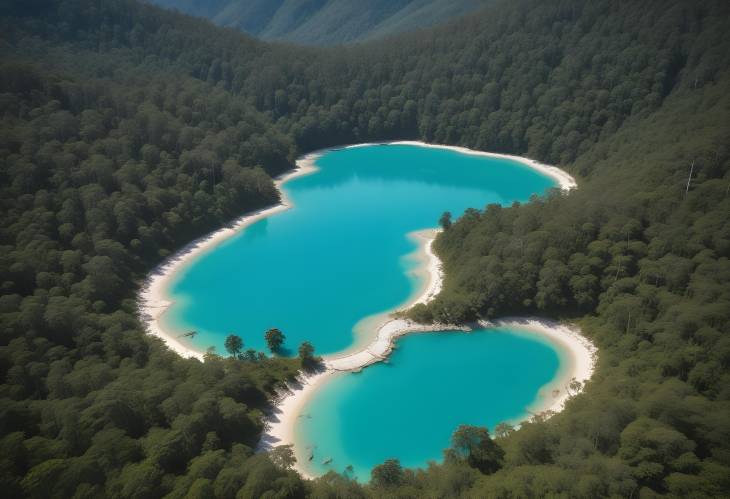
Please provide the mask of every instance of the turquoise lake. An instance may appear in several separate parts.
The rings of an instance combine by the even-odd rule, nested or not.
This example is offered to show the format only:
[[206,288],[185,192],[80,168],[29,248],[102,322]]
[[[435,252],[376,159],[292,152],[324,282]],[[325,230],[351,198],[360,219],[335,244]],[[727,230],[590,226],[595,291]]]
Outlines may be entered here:
[[[197,330],[193,344],[203,351],[212,345],[222,354],[224,338],[232,332],[242,337],[246,348],[265,350],[264,331],[275,326],[286,334],[286,346],[292,354],[303,340],[312,342],[318,354],[332,354],[366,342],[354,328],[363,319],[395,309],[410,300],[424,284],[415,272],[417,243],[408,235],[417,230],[435,227],[442,212],[449,210],[456,218],[469,207],[481,209],[492,202],[506,205],[545,193],[556,181],[514,160],[465,154],[447,149],[391,144],[339,149],[326,152],[315,161],[320,171],[290,180],[283,186],[294,207],[257,222],[200,256],[175,275],[169,290],[175,304],[162,316],[166,327],[177,331]],[[330,379],[309,399],[294,428],[298,461],[315,474],[352,467],[352,476],[366,481],[373,466],[393,456],[405,466],[422,467],[430,460],[440,460],[454,429],[461,423],[493,427],[499,422],[521,420],[530,408],[541,402],[541,389],[555,379],[561,367],[560,348],[525,332],[502,329],[464,333],[415,334],[401,338],[388,362],[376,364],[358,373],[341,373]]]
[[283,187],[295,207],[255,223],[201,256],[175,275],[168,290],[175,303],[162,317],[165,327],[177,331],[199,331],[191,343],[202,351],[213,345],[219,353],[226,353],[222,343],[228,334],[235,333],[243,338],[245,347],[265,351],[264,331],[275,326],[286,334],[285,346],[293,353],[302,341],[311,341],[318,354],[330,354],[346,349],[355,342],[354,327],[362,318],[389,311],[405,303],[420,287],[419,279],[411,273],[417,262],[411,256],[417,245],[408,235],[411,231],[435,227],[442,212],[449,210],[456,218],[468,207],[481,209],[491,203],[509,204],[528,200],[532,194],[544,194],[556,181],[514,160],[464,154],[450,150],[407,145],[374,145],[328,151],[316,161],[319,172],[290,180]]
[[405,467],[425,467],[429,460],[441,460],[442,451],[449,446],[451,434],[459,424],[486,426],[492,431],[499,422],[513,422],[529,415],[527,408],[544,400],[537,391],[557,376],[564,353],[538,337],[508,329],[491,329],[471,332],[445,332],[409,335],[399,339],[395,350],[386,363],[377,363],[358,373],[342,373],[321,386],[305,404],[295,426],[297,459],[312,475],[319,475],[331,470],[345,473],[348,465],[353,467],[349,475],[362,481],[369,480],[371,468],[390,458],[397,458]]

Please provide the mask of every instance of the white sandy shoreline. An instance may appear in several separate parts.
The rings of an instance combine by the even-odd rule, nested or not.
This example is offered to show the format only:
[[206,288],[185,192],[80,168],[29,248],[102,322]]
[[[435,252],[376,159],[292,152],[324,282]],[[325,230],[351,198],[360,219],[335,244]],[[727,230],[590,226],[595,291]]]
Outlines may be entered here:
[[[359,370],[373,363],[385,360],[391,352],[398,337],[411,333],[450,330],[470,330],[471,326],[439,324],[423,325],[404,319],[395,319],[381,313],[373,319],[380,321],[367,324],[375,333],[372,340],[361,349],[324,357],[324,372],[301,376],[299,381],[281,394],[267,423],[267,428],[259,444],[259,450],[265,451],[280,445],[295,444],[295,425],[303,406],[316,389],[339,372]],[[172,350],[184,357],[203,358],[203,353],[187,344],[174,332],[165,330],[161,323],[162,314],[173,304],[166,292],[173,276],[199,255],[211,249],[256,221],[287,209],[293,206],[281,186],[291,179],[317,171],[315,161],[324,151],[318,151],[306,155],[297,160],[297,169],[277,179],[276,184],[281,193],[281,204],[242,216],[227,226],[189,244],[151,272],[138,297],[139,313],[149,333],[163,339]],[[551,394],[539,408],[531,408],[536,412],[561,410],[570,395],[565,387],[573,377],[582,383],[590,379],[594,367],[596,348],[574,329],[544,320],[516,318],[479,326],[512,327],[539,334],[551,341],[560,344],[569,354],[570,364],[549,387]],[[418,303],[428,303],[440,292],[443,281],[441,262],[432,250],[432,244],[439,230],[431,229],[410,234],[418,241],[422,266],[417,270],[425,283],[418,293],[401,308],[407,308]],[[521,157],[475,151],[460,147],[437,145],[411,141],[398,141],[385,143],[449,149],[466,154],[512,159],[549,176],[557,181],[563,190],[574,189],[577,184],[572,177],[560,169]],[[312,477],[303,466],[302,450],[295,447],[297,458],[296,470],[306,477]],[[345,147],[361,147],[370,144],[359,144]]]

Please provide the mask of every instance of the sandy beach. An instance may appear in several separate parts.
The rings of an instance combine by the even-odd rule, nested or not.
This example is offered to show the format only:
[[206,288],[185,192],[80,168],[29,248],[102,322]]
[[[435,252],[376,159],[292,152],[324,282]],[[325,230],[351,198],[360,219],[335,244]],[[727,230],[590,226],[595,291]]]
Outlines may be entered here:
[[[279,394],[274,404],[274,410],[268,415],[266,423],[267,427],[261,438],[256,451],[265,452],[282,445],[292,445],[295,441],[295,424],[302,411],[304,404],[322,383],[332,377],[333,371],[327,369],[320,372],[311,374],[300,374],[297,381],[289,384],[287,388]],[[303,477],[311,479],[316,478],[307,472],[303,465],[304,459],[302,450],[295,447],[294,451],[297,458],[295,468]]]
[[[528,318],[512,318],[474,325],[432,324],[419,324],[407,319],[393,318],[392,311],[364,319],[358,326],[366,332],[362,340],[339,354],[323,357],[323,371],[314,374],[303,375],[279,394],[258,447],[258,451],[265,451],[277,446],[295,444],[295,425],[303,406],[315,390],[333,376],[343,372],[360,370],[374,363],[385,360],[391,352],[398,337],[408,334],[450,330],[468,331],[476,327],[512,327],[536,334],[560,346],[568,357],[557,379],[541,390],[543,402],[528,409],[533,413],[562,410],[567,399],[577,391],[570,388],[571,379],[584,384],[593,374],[597,349],[574,328],[542,319]],[[324,151],[318,151],[304,156],[297,161],[296,169],[278,178],[275,183],[281,194],[280,204],[240,217],[227,226],[192,242],[152,271],[139,294],[138,304],[140,315],[149,333],[163,339],[169,347],[182,356],[202,359],[204,352],[195,349],[176,333],[165,330],[161,322],[162,315],[173,304],[166,292],[173,276],[199,255],[214,248],[223,241],[260,219],[291,208],[292,204],[281,187],[291,179],[318,171],[314,163]],[[427,303],[441,292],[443,281],[442,264],[431,248],[439,229],[428,229],[409,234],[419,245],[414,257],[420,262],[414,272],[423,284],[415,295],[398,308],[404,310],[418,303]],[[459,147],[438,145],[409,141],[397,141],[388,144],[403,144],[448,149],[467,154],[506,158],[518,161],[555,179],[563,190],[576,188],[576,181],[569,175],[560,169],[521,157],[475,151]],[[303,476],[311,477],[303,465],[303,450],[294,447],[298,458],[296,468]],[[346,147],[362,147],[371,144],[359,144]]]

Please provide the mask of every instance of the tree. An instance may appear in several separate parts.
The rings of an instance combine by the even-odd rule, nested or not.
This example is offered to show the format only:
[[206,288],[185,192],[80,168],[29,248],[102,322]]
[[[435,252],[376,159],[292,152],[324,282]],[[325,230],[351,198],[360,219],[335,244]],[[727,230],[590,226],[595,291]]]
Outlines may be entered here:
[[296,460],[293,449],[293,445],[289,444],[290,445],[279,445],[269,452],[269,457],[274,464],[285,470],[293,469],[292,468],[296,462]]
[[204,355],[204,360],[207,362],[212,361],[210,362],[217,360],[221,358],[216,352],[216,348],[215,346],[211,346],[206,349],[206,351]]
[[244,344],[242,339],[236,335],[232,334],[226,337],[224,345],[229,354],[234,357],[239,358]]
[[285,340],[285,336],[282,331],[277,328],[272,328],[267,330],[265,334],[265,339],[269,348],[272,353],[278,352],[283,344]]
[[418,303],[412,307],[407,311],[408,317],[416,322],[426,324],[433,322],[433,312],[426,304],[422,303]]
[[185,496],[186,499],[205,499],[214,496],[214,491],[211,479],[199,478],[195,480]]
[[465,462],[470,466],[477,469],[485,474],[490,474],[495,472],[501,468],[504,460],[504,450],[490,438],[489,431],[485,428],[467,425],[460,425],[455,431],[452,436],[452,446],[445,451],[445,457],[447,461],[454,462]]
[[574,377],[570,380],[568,387],[574,394],[577,394],[581,389],[583,385],[583,384]]
[[447,211],[445,211],[441,216],[439,220],[439,225],[444,229],[442,230],[447,230],[451,227],[452,223],[452,216],[451,212]]
[[570,294],[568,286],[568,282],[570,279],[570,272],[567,266],[561,262],[556,260],[548,260],[540,271],[535,301],[540,309],[546,309],[557,306],[563,306],[567,304]]
[[403,470],[398,459],[387,459],[384,463],[374,467],[371,473],[371,483],[376,487],[388,487],[400,484],[403,480]]
[[82,266],[87,274],[84,285],[88,292],[89,297],[106,301],[113,301],[118,295],[123,283],[122,279],[119,276],[118,265],[120,263],[107,256],[95,256]]
[[68,466],[67,462],[62,459],[50,459],[39,464],[28,471],[21,483],[23,489],[28,496],[33,497],[48,497],[53,496],[54,488]]
[[497,438],[504,438],[508,436],[515,431],[514,427],[511,424],[504,422],[495,425],[495,434]]
[[306,341],[299,346],[298,353],[301,364],[306,370],[312,367],[316,364],[318,359],[314,357],[314,348],[312,344]]

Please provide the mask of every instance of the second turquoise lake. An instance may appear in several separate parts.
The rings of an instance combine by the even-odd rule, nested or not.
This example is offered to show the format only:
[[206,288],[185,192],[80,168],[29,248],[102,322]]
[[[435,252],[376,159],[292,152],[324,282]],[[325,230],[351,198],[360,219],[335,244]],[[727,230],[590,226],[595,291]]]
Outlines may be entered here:
[[334,470],[362,481],[369,481],[371,468],[394,457],[405,467],[425,467],[429,461],[442,461],[442,451],[449,446],[452,433],[461,424],[487,427],[493,435],[497,423],[515,423],[530,415],[528,410],[539,411],[550,398],[550,384],[568,364],[568,352],[537,335],[513,328],[502,327],[470,332],[437,332],[409,335],[398,339],[397,347],[388,359],[355,373],[339,373],[322,384],[305,403],[295,425],[296,452],[299,463],[314,476]]

